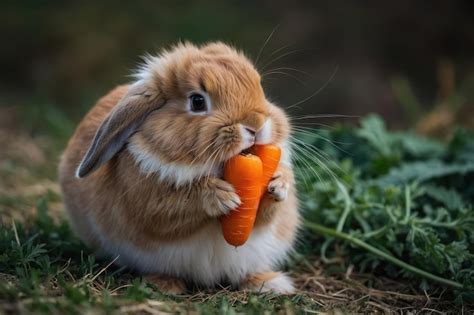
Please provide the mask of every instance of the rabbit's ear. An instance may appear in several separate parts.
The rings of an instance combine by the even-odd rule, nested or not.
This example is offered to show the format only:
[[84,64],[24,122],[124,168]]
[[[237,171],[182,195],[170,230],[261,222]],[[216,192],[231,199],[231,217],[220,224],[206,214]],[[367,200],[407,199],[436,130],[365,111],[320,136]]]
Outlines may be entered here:
[[158,92],[150,90],[144,82],[138,82],[130,86],[129,90],[118,103],[109,114],[98,129],[88,150],[81,162],[76,171],[76,177],[81,178],[86,176],[114,157],[114,155],[122,149],[130,136],[134,133],[144,120],[149,113],[160,108],[165,102],[158,96]]

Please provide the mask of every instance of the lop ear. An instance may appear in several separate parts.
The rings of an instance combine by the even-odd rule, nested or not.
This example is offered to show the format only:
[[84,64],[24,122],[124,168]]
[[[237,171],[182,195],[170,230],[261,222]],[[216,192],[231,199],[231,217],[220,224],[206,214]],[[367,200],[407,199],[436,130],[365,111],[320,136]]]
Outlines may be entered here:
[[159,108],[163,105],[163,101],[159,99],[157,92],[154,92],[147,88],[146,83],[139,82],[132,85],[129,90],[122,98],[109,114],[98,129],[88,150],[76,171],[76,177],[81,178],[86,176],[97,169],[112,158],[117,152],[121,150],[130,136],[134,133],[144,120],[149,113]]

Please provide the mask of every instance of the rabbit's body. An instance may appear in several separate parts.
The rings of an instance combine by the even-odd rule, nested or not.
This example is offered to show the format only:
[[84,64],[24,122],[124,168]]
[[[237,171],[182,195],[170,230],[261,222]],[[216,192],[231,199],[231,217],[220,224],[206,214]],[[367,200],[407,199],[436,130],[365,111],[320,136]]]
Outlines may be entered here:
[[[291,281],[285,275],[272,272],[292,248],[299,220],[289,151],[287,147],[288,123],[282,110],[269,103],[258,105],[249,115],[245,106],[241,109],[245,114],[237,127],[219,121],[218,133],[214,133],[215,128],[207,130],[206,120],[219,113],[218,94],[213,94],[210,86],[213,82],[206,81],[206,89],[213,101],[213,111],[198,118],[194,113],[185,114],[178,101],[172,102],[168,99],[180,99],[179,91],[164,96],[162,91],[144,79],[152,77],[152,69],[148,69],[134,85],[118,87],[100,100],[79,125],[62,158],[60,169],[60,181],[67,210],[74,230],[87,243],[112,258],[119,257],[116,261],[146,274],[170,277],[207,287],[228,283],[241,288],[271,290],[282,292],[293,292]],[[220,179],[224,161],[250,145],[245,137],[251,142],[275,143],[283,147],[283,159],[274,179],[270,184],[270,192],[262,200],[253,232],[249,240],[243,246],[236,248],[227,244],[223,238],[218,218],[237,206],[240,202],[231,185]],[[227,141],[236,141],[226,152],[215,149],[205,155],[207,149],[232,132],[239,132],[239,140],[234,133]],[[230,60],[241,56],[223,44],[210,44],[207,49],[228,55]],[[163,84],[175,85],[184,81],[168,81],[161,76],[158,86],[164,90]],[[181,54],[191,48],[196,55],[202,52],[193,46],[181,46]],[[255,130],[255,134],[242,132],[242,126]],[[254,96],[258,101],[262,101],[261,91],[256,91]],[[168,71],[162,64],[159,71]],[[175,69],[175,77],[179,77],[179,70]]]

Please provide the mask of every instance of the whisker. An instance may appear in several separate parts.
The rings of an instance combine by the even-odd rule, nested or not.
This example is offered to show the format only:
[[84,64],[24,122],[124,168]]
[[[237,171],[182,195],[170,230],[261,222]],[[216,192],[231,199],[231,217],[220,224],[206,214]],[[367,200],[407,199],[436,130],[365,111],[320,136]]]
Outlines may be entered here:
[[[322,184],[323,182],[325,186],[326,185],[328,184],[324,181],[323,181],[321,177],[314,167],[311,166],[308,161],[305,160],[304,157],[310,157],[306,151],[302,150],[302,149],[300,146],[296,145],[293,147],[295,148],[295,152],[300,152],[297,154],[302,154],[303,156],[300,160],[300,161],[303,165],[307,171],[311,171],[318,179]],[[305,174],[305,172],[302,172],[302,174]],[[307,183],[304,184],[307,185]]]
[[347,175],[345,171],[340,168],[338,164],[333,161],[328,159],[329,158],[325,156],[319,152],[314,148],[309,146],[305,146],[305,150],[306,150],[315,154],[321,158],[317,158],[318,162],[326,171],[335,181],[339,180],[339,176],[327,165],[332,165],[336,167],[340,172],[346,175]]
[[294,152],[296,153],[296,157],[300,160],[297,161],[302,164],[305,167],[309,169],[313,169],[310,165],[306,159],[306,158],[310,158],[312,157],[308,155],[307,152],[303,151],[302,150],[300,146],[297,142],[294,142],[295,138],[291,138],[291,139],[293,146]]
[[[299,153],[296,149],[296,144],[292,142],[291,138],[289,141],[289,143],[292,148],[293,155],[292,156],[295,160],[295,164],[297,167],[297,169],[300,169],[302,165],[304,168],[304,165],[302,157],[300,157]],[[309,187],[309,184],[307,183],[311,183],[311,182],[307,176],[306,172],[302,171],[297,173],[303,180],[305,186]]]
[[287,109],[289,109],[293,107],[303,103],[309,100],[315,96],[324,89],[325,89],[335,76],[338,70],[339,66],[337,65],[335,69],[329,78],[322,86],[309,96],[287,107]]
[[[296,138],[293,140],[299,143],[305,147],[305,149],[320,157],[325,162],[330,165],[332,165],[336,167],[339,171],[345,175],[347,175],[347,173],[335,162],[334,162],[328,154],[318,149],[318,148],[311,144],[306,143]],[[323,162],[322,164],[327,168],[329,168]],[[331,170],[329,171],[333,174],[335,173]]]
[[190,164],[192,165],[195,162],[212,146],[217,142],[217,139],[213,138],[211,138],[211,139],[205,142],[205,144],[210,142],[210,144],[206,146],[206,148],[202,150],[200,154],[199,154],[192,160]]
[[261,69],[261,71],[264,71],[268,66],[281,59],[292,54],[304,51],[313,50],[315,49],[296,49],[282,54],[278,56],[272,60],[266,63]]
[[315,153],[323,158],[329,163],[333,164],[337,166],[337,162],[336,164],[333,160],[332,162],[332,157],[330,156],[325,152],[321,150],[313,144],[305,142],[292,135],[290,135],[290,136],[295,143],[300,144],[309,148],[310,148],[315,151]]
[[[330,125],[321,123],[313,122],[297,122],[297,125],[293,124],[292,127],[293,128],[306,128],[309,130],[317,130],[324,129],[322,130],[328,129],[332,130],[336,128],[335,127]],[[310,127],[305,127],[307,126],[318,126],[322,128]],[[291,122],[291,119],[290,120]]]
[[257,56],[255,61],[255,65],[258,65],[258,62],[260,57],[268,43],[273,36],[277,29],[279,28],[280,24],[277,24],[273,29],[265,41],[260,50]]
[[322,153],[330,160],[330,159],[329,155],[318,148],[312,144],[311,143],[307,143],[296,137],[292,136],[294,140],[298,142],[298,143],[302,143],[313,148],[319,152]]
[[214,166],[214,164],[220,157],[222,153],[220,150],[215,150],[209,159],[210,160],[213,155],[214,157],[208,171],[207,178],[209,178],[212,170]]
[[[264,63],[264,65],[268,64],[269,61],[274,61],[270,58],[273,56],[291,46],[292,45],[288,44],[277,49],[270,54],[267,59]],[[258,70],[261,71],[259,72],[264,73],[263,68]]]
[[211,154],[206,160],[203,165],[205,165],[205,167],[209,167],[209,170],[207,175],[206,176],[204,172],[198,177],[198,181],[199,180],[204,177],[204,178],[209,176],[211,171],[212,171],[212,165],[209,165],[210,162],[213,157],[218,151],[219,150],[216,150],[211,153]]
[[262,79],[264,76],[268,76],[274,74],[280,74],[285,75],[292,78],[296,80],[303,85],[306,86],[306,83],[304,81],[297,77],[291,74],[281,71],[271,71],[273,72],[268,72],[263,75],[262,74]]
[[[298,133],[309,136],[313,136],[322,140],[329,143],[331,145],[342,152],[343,152],[351,156],[353,155],[351,154],[336,144],[343,145],[349,145],[352,143],[348,143],[337,141],[331,140],[319,134],[315,133],[309,133],[308,131],[304,131],[294,130],[296,134],[297,133]],[[295,127],[292,128],[295,129]]]
[[360,118],[360,116],[358,115],[353,115],[333,114],[319,114],[317,115],[310,115],[296,116],[292,116],[291,119],[294,120],[312,119],[325,118]]
[[299,73],[304,74],[312,78],[315,77],[309,73],[305,71],[303,71],[299,69],[288,67],[279,67],[277,68],[273,68],[269,70],[268,71],[263,73],[262,76],[265,76],[266,74],[267,73],[273,71],[287,70],[294,71]]
[[289,44],[285,45],[277,49],[270,54],[269,57],[271,57],[276,54],[285,49],[291,46],[292,45]]
[[207,176],[208,177],[210,177],[210,175],[213,169],[215,161],[217,160],[220,154],[220,151],[218,150],[216,150],[211,157],[212,157],[211,163],[209,169]]
[[[302,147],[298,147],[299,150],[308,156],[314,158],[314,160],[313,161],[325,171],[333,180],[337,181],[338,179],[333,171],[322,161],[318,157],[318,156],[311,155],[311,153],[315,153],[317,152],[313,152],[304,146],[300,146]],[[319,176],[317,177],[321,180],[319,177]]]
[[[307,146],[307,149],[314,152],[315,154],[319,156],[328,164],[336,166],[339,170],[345,174],[345,171],[341,169],[340,169],[339,165],[335,162],[333,160],[328,154],[314,146],[302,142],[298,144],[300,144],[304,146]],[[293,139],[297,141],[299,139]]]
[[[292,132],[293,130],[295,134],[299,133],[303,135],[308,136],[312,138],[321,138],[323,137],[320,133],[315,131],[325,131],[329,129],[329,128],[325,126],[321,127],[312,127],[314,126],[309,127],[301,126],[297,126],[293,125],[292,128]],[[338,141],[333,141],[331,140],[330,141],[338,143],[336,142]]]
[[219,151],[219,152],[215,160],[212,164],[212,167],[214,167],[214,162],[217,161],[220,161],[224,154],[224,153],[223,151]]

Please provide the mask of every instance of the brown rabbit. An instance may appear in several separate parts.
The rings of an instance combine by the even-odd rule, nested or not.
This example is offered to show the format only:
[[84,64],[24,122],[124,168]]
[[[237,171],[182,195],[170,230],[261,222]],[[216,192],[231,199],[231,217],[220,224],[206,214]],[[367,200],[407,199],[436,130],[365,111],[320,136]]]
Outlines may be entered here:
[[[119,257],[117,262],[135,269],[146,275],[163,291],[178,293],[185,290],[185,282],[208,288],[225,283],[241,289],[292,293],[294,289],[291,279],[275,269],[286,257],[293,246],[299,221],[296,193],[288,142],[290,127],[285,113],[265,98],[258,72],[243,54],[220,42],[198,47],[187,43],[178,45],[156,57],[149,57],[135,76],[135,81],[129,85],[117,87],[98,102],[80,123],[63,154],[59,169],[60,180],[63,196],[72,226],[84,242],[112,258]],[[227,244],[223,238],[218,218],[238,207],[240,201],[232,186],[221,178],[224,161],[255,144],[275,143],[283,148],[282,160],[261,204],[253,232],[247,243],[237,249]]]

